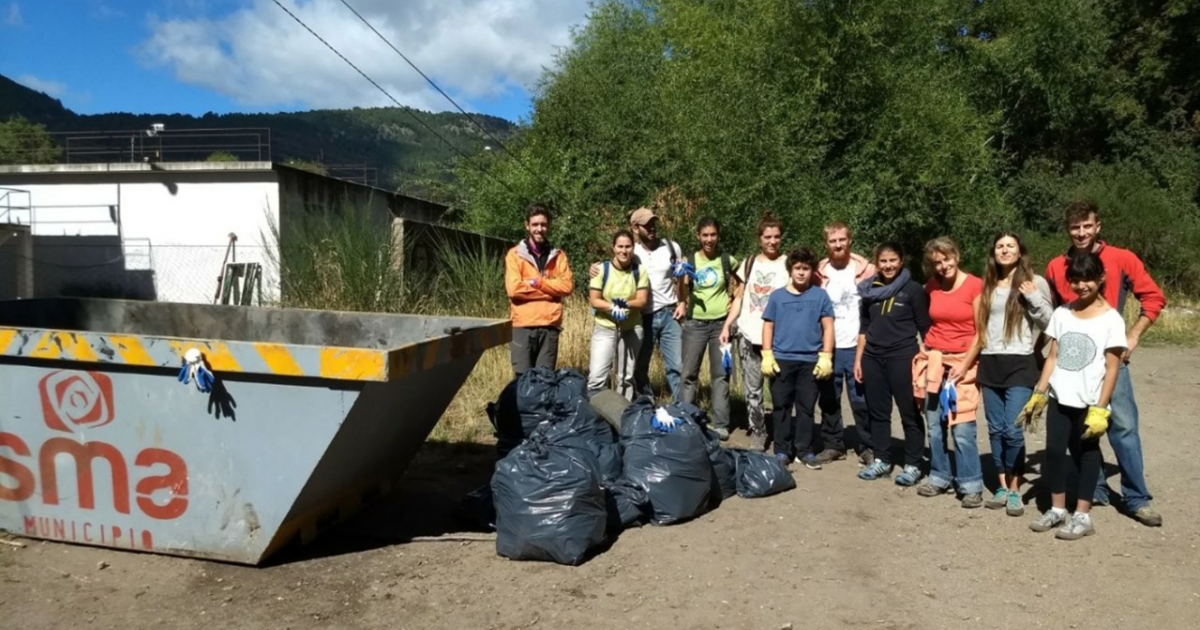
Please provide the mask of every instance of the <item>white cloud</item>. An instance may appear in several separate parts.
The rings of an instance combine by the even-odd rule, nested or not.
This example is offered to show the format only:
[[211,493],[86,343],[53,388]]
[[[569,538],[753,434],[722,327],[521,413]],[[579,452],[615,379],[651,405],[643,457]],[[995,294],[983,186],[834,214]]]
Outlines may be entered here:
[[6,12],[5,21],[5,25],[17,27],[24,25],[23,19],[19,4],[15,0],[10,3]]
[[15,78],[15,81],[29,88],[46,94],[57,99],[61,99],[68,94],[68,89],[66,85],[62,83],[48,80],[44,80],[32,75],[25,74]]
[[[149,19],[152,35],[139,49],[148,64],[171,67],[179,80],[225,94],[243,105],[260,106],[301,104],[313,108],[391,105],[389,100],[269,0],[254,0],[252,5],[218,19]],[[349,0],[386,38],[466,108],[471,98],[496,97],[511,89],[531,89],[544,68],[552,65],[556,49],[569,43],[569,29],[584,20],[588,0]],[[452,109],[451,104],[439,95],[338,0],[282,0],[291,11],[405,105],[438,111]]]

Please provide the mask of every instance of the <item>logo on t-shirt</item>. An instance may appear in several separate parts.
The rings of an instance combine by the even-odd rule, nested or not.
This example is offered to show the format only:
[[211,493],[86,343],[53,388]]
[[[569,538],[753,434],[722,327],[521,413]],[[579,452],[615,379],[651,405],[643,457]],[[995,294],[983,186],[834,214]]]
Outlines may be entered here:
[[753,279],[750,286],[751,292],[749,296],[751,304],[751,313],[763,312],[767,304],[771,293],[774,289],[773,282],[777,272],[772,271],[766,272],[756,270],[753,275]]
[[696,271],[695,281],[698,288],[703,289],[710,289],[716,287],[718,283],[718,274],[714,267],[704,267]]
[[1091,364],[1097,353],[1097,347],[1092,338],[1085,334],[1077,332],[1069,332],[1062,335],[1058,342],[1058,354],[1056,366],[1068,371],[1081,371]]

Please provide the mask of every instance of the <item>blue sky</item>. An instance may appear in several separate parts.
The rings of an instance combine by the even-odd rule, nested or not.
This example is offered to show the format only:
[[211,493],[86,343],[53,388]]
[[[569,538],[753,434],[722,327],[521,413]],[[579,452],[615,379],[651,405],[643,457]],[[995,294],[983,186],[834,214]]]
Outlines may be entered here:
[[[128,112],[139,113],[273,112],[335,107],[391,105],[390,101],[321,44],[269,0],[0,0],[0,74],[53,96],[78,113]],[[529,114],[529,94],[544,68],[552,64],[556,47],[569,44],[569,28],[585,20],[586,0],[439,0],[432,2],[381,0],[348,0],[359,12],[469,111],[478,111],[514,120]],[[337,0],[284,0],[284,4],[404,104],[437,112],[453,108]]]

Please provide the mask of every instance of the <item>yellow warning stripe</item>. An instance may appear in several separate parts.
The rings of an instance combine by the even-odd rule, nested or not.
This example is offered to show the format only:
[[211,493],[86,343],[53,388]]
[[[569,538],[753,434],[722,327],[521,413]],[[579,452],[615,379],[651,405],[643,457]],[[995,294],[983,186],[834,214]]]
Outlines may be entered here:
[[16,335],[17,330],[9,329],[0,329],[0,353],[6,352],[8,347],[12,342]]
[[94,362],[98,359],[86,340],[74,333],[50,331],[43,334],[28,355],[33,358],[59,359]]
[[129,336],[110,335],[106,338],[110,346],[121,358],[123,362],[130,365],[147,366],[152,366],[156,364],[154,360],[146,350],[140,339]]
[[234,357],[225,343],[217,341],[210,341],[199,345],[192,341],[168,340],[168,343],[179,356],[183,357],[188,349],[198,346],[212,370],[228,372],[239,372],[243,371],[240,365]]
[[303,376],[303,370],[296,362],[291,353],[285,346],[279,344],[265,343],[255,343],[254,347],[263,360],[270,372],[280,375]]
[[387,376],[386,353],[374,350],[322,347],[320,351],[320,377],[327,378],[351,380],[386,380]]

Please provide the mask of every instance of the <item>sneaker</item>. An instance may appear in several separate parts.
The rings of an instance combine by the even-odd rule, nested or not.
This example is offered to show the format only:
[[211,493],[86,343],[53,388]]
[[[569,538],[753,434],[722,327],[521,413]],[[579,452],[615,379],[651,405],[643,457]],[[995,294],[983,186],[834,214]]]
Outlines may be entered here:
[[862,470],[859,471],[857,476],[861,479],[866,480],[874,480],[882,478],[890,477],[892,469],[891,464],[878,460],[873,460],[871,464]]
[[1162,527],[1162,516],[1151,508],[1149,505],[1144,505],[1136,510],[1132,515],[1135,520],[1146,526],[1153,527]]
[[846,455],[843,450],[833,449],[826,449],[815,455],[819,463],[823,464],[845,459]]
[[775,456],[776,458],[785,468],[791,464],[793,460],[792,460],[791,456],[784,453],[776,453]]
[[917,495],[924,497],[933,497],[941,495],[950,491],[950,487],[940,487],[935,485],[931,482],[926,482],[919,487],[917,491]]
[[719,440],[723,442],[728,440],[730,435],[728,429],[721,427],[716,427],[711,430],[718,436]]
[[812,453],[805,453],[797,459],[802,462],[805,467],[811,470],[822,470],[822,465],[817,456]]
[[915,485],[922,478],[922,474],[919,468],[914,465],[906,465],[901,473],[895,478],[894,482],[898,485],[908,487]]
[[1020,493],[1011,490],[1008,494],[1006,504],[1006,511],[1007,515],[1015,517],[1023,516],[1025,511],[1022,499]]
[[1095,534],[1095,529],[1088,515],[1076,513],[1056,533],[1056,538],[1063,540],[1077,540]]
[[1065,510],[1061,512],[1057,512],[1053,509],[1049,509],[1041,515],[1033,522],[1029,526],[1032,531],[1040,533],[1048,531],[1065,522],[1067,518],[1067,514]]
[[1007,506],[1009,499],[1009,492],[1004,488],[1002,487],[997,489],[991,498],[987,500],[984,504],[988,509],[1001,509]]
[[876,461],[872,449],[866,449],[858,454],[858,462],[860,467],[869,467]]
[[971,493],[965,495],[961,501],[961,507],[967,509],[972,509],[981,507],[984,503],[982,493]]
[[750,450],[761,452],[765,452],[767,449],[767,442],[765,434],[761,433],[753,433],[750,437]]

